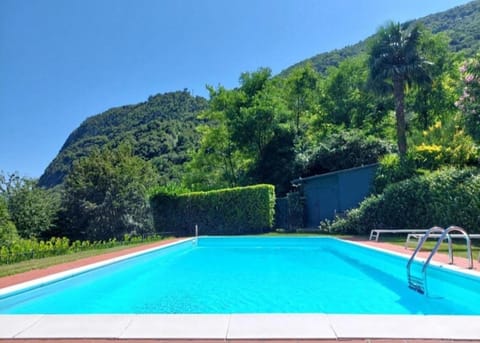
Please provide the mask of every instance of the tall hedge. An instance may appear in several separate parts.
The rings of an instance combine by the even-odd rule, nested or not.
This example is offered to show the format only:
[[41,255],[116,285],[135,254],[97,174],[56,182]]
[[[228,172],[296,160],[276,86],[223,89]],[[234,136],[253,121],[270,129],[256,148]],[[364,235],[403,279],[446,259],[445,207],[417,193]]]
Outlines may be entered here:
[[470,233],[480,233],[480,170],[475,168],[461,169],[449,168],[444,170],[433,172],[427,175],[416,177],[393,184],[387,187],[382,194],[372,196],[363,201],[358,208],[350,211],[345,218],[339,219],[329,226],[331,230],[337,232],[364,234],[375,228],[396,228],[400,229],[409,228],[427,229],[435,225],[443,227],[454,225],[463,227]]
[[193,235],[195,226],[199,225],[199,234],[204,235],[233,235],[262,233],[270,230],[273,226],[275,198],[274,187],[270,185],[256,185],[254,186],[242,187],[203,192],[188,193],[179,195],[164,193],[163,191],[155,192],[151,197],[151,202],[156,232],[172,233],[178,235]]

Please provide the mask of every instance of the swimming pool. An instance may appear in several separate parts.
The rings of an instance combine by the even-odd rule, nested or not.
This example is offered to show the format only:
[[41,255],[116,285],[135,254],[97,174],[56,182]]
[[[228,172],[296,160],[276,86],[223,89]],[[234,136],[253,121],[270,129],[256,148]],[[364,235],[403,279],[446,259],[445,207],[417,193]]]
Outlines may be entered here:
[[278,313],[394,314],[439,314],[480,315],[480,278],[431,266],[428,271],[429,290],[433,297],[427,297],[408,289],[406,278],[406,259],[331,238],[211,237],[201,237],[197,241],[191,240],[90,271],[40,287],[5,295],[0,300],[0,314],[55,314],[158,313],[173,314]]

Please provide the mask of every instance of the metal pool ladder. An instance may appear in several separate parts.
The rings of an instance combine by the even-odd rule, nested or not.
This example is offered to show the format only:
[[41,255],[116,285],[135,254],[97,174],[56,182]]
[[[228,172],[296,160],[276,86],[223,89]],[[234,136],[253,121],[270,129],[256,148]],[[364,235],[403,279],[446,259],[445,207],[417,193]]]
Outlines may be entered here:
[[[420,240],[415,250],[407,263],[407,271],[408,287],[422,294],[428,295],[426,272],[428,266],[431,260],[439,248],[442,242],[446,239],[448,240],[449,263],[453,265],[453,258],[452,243],[450,233],[453,232],[460,232],[466,239],[467,250],[468,268],[473,269],[471,246],[471,241],[469,235],[463,228],[456,226],[451,226],[446,229],[436,226],[429,229]],[[412,275],[411,270],[411,266],[417,254],[421,249],[427,238],[433,233],[441,233],[434,247],[428,257],[423,264],[421,270],[421,276],[416,276]]]

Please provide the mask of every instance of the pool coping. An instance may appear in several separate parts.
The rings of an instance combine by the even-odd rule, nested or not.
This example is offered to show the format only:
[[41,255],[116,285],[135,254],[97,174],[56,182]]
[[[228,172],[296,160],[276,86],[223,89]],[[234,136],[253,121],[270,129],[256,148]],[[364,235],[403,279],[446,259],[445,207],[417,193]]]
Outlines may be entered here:
[[237,314],[173,315],[154,314],[150,315],[0,315],[0,339],[172,339],[212,339],[216,340],[269,339],[332,339],[336,340],[362,338],[379,339],[431,339],[474,340],[480,338],[479,316],[459,316],[385,315],[304,314]]
[[[289,339],[332,339],[336,340],[361,338],[380,339],[435,339],[468,340],[480,339],[480,316],[472,315],[365,315],[308,313],[302,314],[279,313],[277,314],[141,314],[112,315],[108,314],[96,315],[0,315],[0,339],[170,339],[211,339],[215,340],[270,339],[284,340]],[[193,238],[189,238],[107,260],[0,289],[0,295],[49,282],[58,278],[63,278],[108,264],[188,241]],[[372,247],[377,250],[402,255],[377,247]]]

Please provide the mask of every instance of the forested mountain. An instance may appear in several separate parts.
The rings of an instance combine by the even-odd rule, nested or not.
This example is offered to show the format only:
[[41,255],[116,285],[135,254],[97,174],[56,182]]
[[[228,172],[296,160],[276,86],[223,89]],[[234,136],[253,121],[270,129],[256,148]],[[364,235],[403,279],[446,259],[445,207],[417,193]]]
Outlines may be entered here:
[[99,148],[109,144],[115,147],[124,142],[129,142],[132,146],[135,154],[147,160],[151,160],[159,172],[161,178],[165,181],[173,179],[181,172],[181,167],[187,159],[187,151],[197,145],[199,137],[196,127],[201,122],[197,118],[199,112],[206,108],[208,102],[205,98],[193,96],[185,90],[150,96],[146,102],[109,109],[105,112],[88,118],[75,130],[71,133],[56,157],[49,165],[39,181],[40,186],[51,187],[61,183],[71,168],[73,161],[88,154],[95,147]]
[[[464,5],[442,12],[434,14],[406,23],[407,24],[418,22],[422,24],[434,34],[445,33],[450,39],[450,49],[454,52],[462,52],[466,57],[470,57],[480,50],[480,0],[476,0]],[[347,47],[320,54],[298,63],[282,71],[281,75],[285,75],[291,72],[295,68],[310,62],[317,71],[323,74],[330,66],[338,66],[339,63],[349,57],[355,56],[367,50],[368,42],[374,37],[371,36],[366,39]]]
[[[69,171],[73,162],[80,157],[88,155],[93,148],[110,144],[114,147],[125,141],[131,142],[135,154],[147,160],[151,160],[159,172],[163,182],[178,179],[183,172],[183,165],[187,160],[187,150],[198,147],[200,135],[196,129],[199,123],[198,114],[208,106],[207,100],[200,97],[193,97],[187,90],[152,96],[146,102],[111,109],[103,113],[89,118],[69,136],[56,158],[52,161],[40,179],[40,186],[51,187],[61,183]],[[449,46],[452,51],[462,53],[467,57],[471,56],[480,49],[480,0],[477,0],[444,12],[431,15],[417,20],[434,33],[444,32],[451,40]],[[295,68],[309,63],[321,74],[325,74],[327,69],[332,66],[338,66],[340,62],[367,51],[368,42],[372,37],[351,46],[318,55],[298,63],[282,72],[279,77],[290,75]]]

